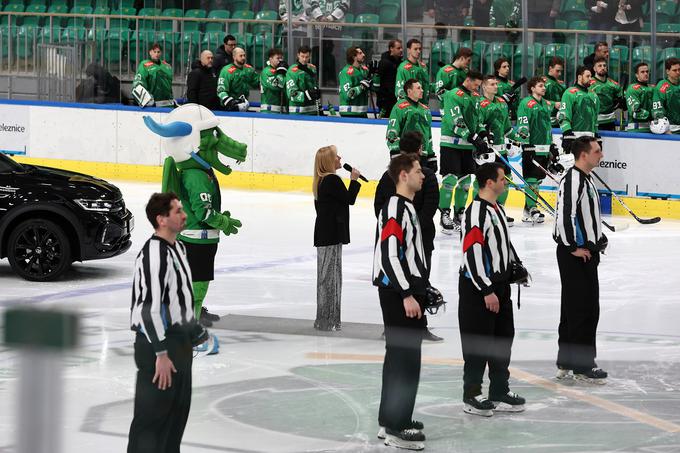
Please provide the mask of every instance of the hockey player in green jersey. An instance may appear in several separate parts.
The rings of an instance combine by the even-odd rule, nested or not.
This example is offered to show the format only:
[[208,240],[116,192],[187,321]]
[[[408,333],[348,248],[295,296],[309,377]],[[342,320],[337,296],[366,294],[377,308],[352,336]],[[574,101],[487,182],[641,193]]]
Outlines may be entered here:
[[[659,82],[656,86],[653,93],[652,114],[653,122],[657,123],[665,119],[670,124],[669,129],[670,133],[680,134],[680,59],[676,58],[670,58],[665,61],[666,78]],[[652,125],[653,132],[657,129]]]
[[395,86],[395,94],[398,100],[407,98],[403,87],[406,80],[415,79],[419,82],[423,90],[423,97],[421,101],[423,104],[427,105],[429,101],[430,86],[429,77],[425,63],[420,60],[422,49],[422,45],[420,41],[416,39],[410,39],[407,43],[407,59],[401,63],[397,70]]
[[[479,106],[480,123],[486,130],[489,134],[489,143],[492,148],[508,159],[508,149],[510,144],[518,141],[511,123],[508,106],[504,99],[498,96],[498,81],[496,77],[492,75],[484,76],[482,86],[482,96],[478,98]],[[497,200],[499,204],[504,205],[508,195],[508,186]],[[506,216],[507,224],[509,227],[513,225],[514,221],[513,217]],[[506,175],[511,175],[511,169],[503,163]]]
[[554,109],[551,113],[551,123],[553,127],[559,127],[559,123],[556,118],[558,110],[560,107],[562,95],[566,89],[566,87],[561,79],[564,66],[564,60],[560,57],[552,57],[549,62],[548,69],[548,73],[545,77],[545,94],[544,99],[551,101],[554,105]]
[[410,79],[405,82],[404,87],[407,94],[406,99],[399,102],[393,107],[389,120],[386,135],[386,141],[391,157],[400,153],[400,138],[405,132],[412,131],[416,131],[421,133],[423,137],[423,160],[426,160],[427,166],[436,172],[437,168],[437,159],[432,146],[431,121],[431,114],[429,108],[420,102],[424,91],[416,79]]
[[628,110],[628,123],[626,127],[626,131],[637,132],[650,132],[650,125],[652,110],[652,102],[654,85],[649,85],[649,65],[643,61],[634,66],[635,76],[635,81],[629,85],[625,94]]
[[[492,152],[488,145],[488,132],[482,127],[478,104],[479,95],[478,91],[483,78],[481,74],[475,71],[469,71],[461,86],[445,93],[443,106],[444,110],[441,127],[440,151],[441,159],[440,173],[443,177],[440,192],[439,208],[441,213],[440,222],[444,233],[452,234],[454,230],[460,231],[460,223],[471,184],[471,176],[476,167],[474,156],[478,154],[484,154]],[[454,202],[454,216],[451,218],[451,210],[452,198]]]
[[623,90],[619,83],[608,77],[608,73],[607,60],[603,57],[598,57],[594,59],[594,75],[590,82],[589,90],[597,95],[599,99],[598,126],[598,130],[606,130],[611,131],[616,130],[616,110],[619,108],[625,108],[625,100],[623,96]]
[[316,67],[310,63],[311,57],[311,50],[308,46],[304,45],[298,49],[297,56],[297,63],[293,64],[288,70],[286,77],[286,91],[289,101],[289,113],[293,114],[316,115],[320,114],[319,110],[321,93],[318,87],[317,78]]
[[[494,66],[495,76],[498,81],[498,96],[502,97],[506,102],[512,119],[516,118],[516,111],[519,98],[518,90],[517,88],[513,89],[515,82],[509,79],[510,73],[510,64],[508,59],[504,57],[501,57],[494,62]],[[527,80],[523,79],[520,83],[522,83]]]
[[443,96],[445,92],[460,86],[465,79],[469,68],[473,53],[471,49],[464,47],[460,47],[454,57],[453,62],[440,68],[436,76],[435,92],[440,102],[440,111],[443,117],[443,110],[441,107],[443,100]]
[[244,49],[237,47],[233,51],[234,62],[222,68],[218,79],[217,94],[220,101],[227,111],[247,111],[250,105],[248,99],[250,89],[259,87],[259,79],[258,75],[253,67],[246,63],[246,55]]
[[239,163],[246,160],[246,145],[235,141],[222,132],[219,126],[219,119],[208,109],[197,104],[186,104],[174,110],[166,119],[164,124],[159,124],[147,115],[143,119],[149,129],[163,138],[163,150],[167,156],[163,170],[163,192],[172,191],[179,195],[187,215],[186,227],[178,237],[185,245],[188,260],[192,273],[195,315],[204,325],[210,326],[212,320],[218,320],[219,316],[209,314],[202,308],[210,281],[214,279],[214,260],[220,238],[220,231],[227,235],[236,234],[242,223],[222,209],[219,186],[215,171],[229,176],[231,168],[220,161],[219,155],[231,158]]
[[172,68],[165,60],[161,60],[162,48],[158,43],[153,43],[149,49],[149,59],[141,61],[139,65],[132,84],[132,96],[140,107],[155,106],[161,107],[174,105],[174,100],[172,90],[172,85],[173,75]]
[[282,65],[283,55],[283,51],[277,48],[269,49],[268,56],[268,60],[260,75],[260,88],[261,98],[260,113],[287,113],[288,109],[288,105],[286,97],[285,82],[287,68]]
[[576,71],[577,79],[576,84],[565,91],[562,97],[559,111],[557,117],[562,133],[562,146],[566,154],[570,152],[572,141],[580,136],[594,136],[599,139],[597,132],[597,121],[599,109],[599,99],[595,93],[589,91],[587,87],[590,86],[591,74],[590,70],[584,66],[579,66]]
[[363,51],[357,47],[349,47],[346,52],[347,65],[339,72],[339,111],[341,116],[366,118],[368,109],[368,97],[372,84],[370,78],[368,67],[364,65],[365,55]]
[[525,199],[522,222],[543,223],[545,215],[538,209],[534,200],[538,198],[540,184],[545,176],[542,170],[532,162],[535,161],[545,168],[557,171],[561,168],[556,164],[559,153],[558,149],[552,140],[551,113],[554,108],[553,102],[544,98],[546,90],[543,77],[534,77],[528,81],[528,89],[531,94],[521,101],[518,108],[517,129],[517,136],[522,144],[522,157],[523,177],[529,185]]

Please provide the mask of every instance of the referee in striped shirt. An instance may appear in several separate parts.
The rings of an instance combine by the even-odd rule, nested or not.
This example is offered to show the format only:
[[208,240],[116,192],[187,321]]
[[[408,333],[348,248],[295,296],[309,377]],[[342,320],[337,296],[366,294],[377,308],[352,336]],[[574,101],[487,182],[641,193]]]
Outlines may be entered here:
[[[501,163],[493,162],[481,166],[474,172],[479,185],[479,193],[465,211],[463,222],[462,261],[459,279],[459,306],[458,314],[464,363],[463,384],[464,412],[475,415],[492,416],[494,411],[519,412],[524,410],[525,399],[509,390],[509,366],[514,335],[514,324],[510,285],[513,275],[513,263],[521,264],[510,241],[504,208],[496,201],[506,188],[505,168]],[[487,363],[489,370],[489,389],[488,398],[482,397],[482,380]]]
[[147,217],[155,230],[154,234],[144,245],[136,258],[131,307],[131,329],[136,332],[134,354],[137,370],[134,414],[129,433],[128,453],[179,453],[181,441],[189,413],[191,398],[191,381],[192,351],[190,328],[196,324],[194,317],[191,273],[183,244],[175,239],[184,228],[187,219],[181,203],[175,193],[154,193],[146,205]]
[[557,379],[569,378],[572,371],[575,379],[601,384],[606,383],[607,373],[596,366],[596,332],[599,319],[599,282],[598,275],[599,253],[606,249],[607,239],[602,232],[598,191],[590,175],[591,171],[598,166],[603,156],[602,150],[596,138],[584,136],[575,139],[571,149],[575,159],[575,165],[567,171],[560,183],[557,202],[555,226],[553,236],[557,244],[557,255],[561,284],[561,312],[559,330],[557,365]]

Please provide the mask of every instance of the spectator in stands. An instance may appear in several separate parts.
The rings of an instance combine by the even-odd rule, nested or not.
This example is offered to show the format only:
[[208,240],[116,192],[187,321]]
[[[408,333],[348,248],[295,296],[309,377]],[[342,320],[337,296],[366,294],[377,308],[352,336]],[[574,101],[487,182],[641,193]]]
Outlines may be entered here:
[[480,27],[489,27],[489,17],[491,5],[491,0],[472,0],[472,8],[470,14],[474,22],[474,25]]
[[215,51],[214,56],[213,66],[218,74],[219,74],[222,68],[229,64],[233,63],[233,51],[237,44],[236,38],[232,35],[226,35],[223,41],[223,45],[221,46]]
[[[618,8],[614,18],[619,31],[632,32],[640,32],[644,22],[642,8],[643,0],[623,0],[618,2]],[[634,41],[639,41],[640,37],[633,37]],[[626,36],[624,44],[628,42],[628,38]]]
[[[428,15],[435,19],[435,25],[458,26],[463,25],[465,17],[468,15],[470,2],[467,0],[430,0],[426,7]],[[446,39],[448,30],[442,29],[437,29],[437,39],[440,40]]]
[[200,59],[195,61],[192,65],[192,69],[187,78],[187,98],[188,102],[202,105],[211,110],[220,110],[221,108],[217,92],[217,88],[218,74],[213,66],[213,53],[208,50],[203,50],[200,55]]
[[554,22],[560,11],[560,0],[531,0],[528,5],[528,27],[533,28],[551,29],[554,28]]
[[[614,19],[618,9],[618,0],[607,0],[606,2],[602,0],[586,0],[586,7],[590,10],[589,22],[588,26],[590,30],[612,30],[616,23]],[[591,35],[589,39],[603,39],[603,35]]]
[[593,67],[595,58],[603,57],[609,62],[609,48],[607,43],[603,41],[595,43],[595,52],[585,57],[583,61],[583,65],[590,70],[591,74],[595,73],[594,72]]
[[402,41],[396,39],[389,42],[388,50],[382,54],[381,59],[378,66],[376,83],[374,85],[377,89],[377,106],[380,110],[380,117],[388,117],[393,107],[396,103],[395,88],[397,70],[402,61],[403,48]]
[[121,91],[119,79],[108,72],[101,65],[94,63],[90,63],[86,69],[86,78],[76,87],[76,101],[84,103],[115,103],[128,104],[130,100],[128,96]]

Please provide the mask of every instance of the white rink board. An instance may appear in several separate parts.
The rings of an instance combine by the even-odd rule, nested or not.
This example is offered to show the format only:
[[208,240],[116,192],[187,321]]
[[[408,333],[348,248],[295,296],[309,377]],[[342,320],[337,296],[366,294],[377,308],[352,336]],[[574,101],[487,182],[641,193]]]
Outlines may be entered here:
[[[162,122],[167,113],[159,109],[143,110],[134,108],[109,106],[94,108],[80,107],[76,104],[52,105],[21,103],[3,101],[3,112],[10,110],[14,118],[25,119],[28,132],[25,136],[26,156],[36,158],[51,158],[127,164],[160,165],[164,157],[161,152],[161,139],[146,128],[142,119],[146,114]],[[333,119],[293,119],[257,114],[220,114],[221,127],[227,135],[248,145],[248,159],[236,170],[263,173],[311,176],[315,151],[320,147],[335,143],[344,161],[361,169],[363,174],[372,179],[378,179],[386,167],[388,153],[385,143],[386,121],[377,121]],[[603,133],[605,158],[599,173],[615,191],[631,196],[642,195],[680,197],[680,179],[673,176],[672,169],[680,167],[680,137],[656,137],[645,134]],[[439,153],[440,128],[436,122],[432,130],[435,152]],[[14,150],[23,148],[16,137],[12,137]],[[550,186],[551,180],[545,180],[543,185]]]

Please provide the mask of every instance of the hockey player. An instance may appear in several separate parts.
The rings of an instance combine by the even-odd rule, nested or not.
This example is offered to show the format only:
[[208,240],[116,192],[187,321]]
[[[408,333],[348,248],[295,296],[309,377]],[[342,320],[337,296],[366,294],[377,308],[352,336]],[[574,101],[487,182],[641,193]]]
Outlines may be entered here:
[[654,123],[662,119],[666,119],[670,125],[670,132],[676,134],[680,133],[680,59],[676,58],[670,58],[665,61],[666,78],[656,85],[653,94],[652,115]]
[[[542,77],[533,77],[528,83],[528,89],[531,94],[521,101],[518,109],[517,130],[517,135],[523,146],[522,160],[523,176],[529,185],[525,199],[522,222],[543,223],[545,215],[539,211],[534,199],[538,198],[540,183],[546,175],[533,163],[534,159],[545,168],[549,168],[552,161],[556,161],[559,151],[553,143],[550,114],[554,108],[552,102],[544,98],[546,90],[544,81]],[[558,171],[560,167],[551,167]]]
[[564,60],[560,57],[552,57],[549,62],[549,66],[548,73],[545,77],[545,99],[551,101],[555,107],[551,113],[551,122],[553,127],[559,127],[559,123],[556,118],[559,107],[560,109],[561,99],[566,87],[561,79],[564,66]]
[[430,86],[429,77],[425,63],[421,61],[422,43],[416,39],[412,39],[407,42],[407,59],[401,63],[397,71],[395,87],[395,91],[398,101],[407,97],[404,88],[404,83],[410,79],[416,79],[420,84],[423,90],[422,104],[428,105],[429,100]]
[[315,115],[319,115],[319,105],[321,94],[317,82],[317,76],[316,67],[310,63],[311,57],[311,50],[308,46],[304,45],[298,49],[297,56],[297,63],[293,64],[289,69],[286,76],[286,91],[289,101],[289,113],[294,114]]
[[368,67],[364,65],[365,55],[361,48],[355,47],[349,47],[346,52],[346,57],[347,65],[339,72],[339,111],[341,116],[366,118],[368,109],[368,98],[372,85]]
[[[483,78],[481,74],[475,71],[470,71],[461,86],[444,94],[444,115],[442,119],[440,144],[441,162],[440,173],[443,177],[440,195],[439,209],[441,213],[440,222],[444,233],[452,234],[454,230],[460,231],[460,223],[471,184],[471,175],[474,171],[476,166],[473,153],[483,154],[490,152],[487,140],[488,132],[482,127],[477,100],[479,96],[478,91]],[[452,197],[454,201],[454,216],[451,218],[451,207]]]
[[149,49],[149,59],[141,61],[139,65],[132,84],[132,96],[140,107],[153,106],[161,107],[174,105],[174,100],[172,90],[172,84],[173,76],[172,67],[165,60],[161,60],[162,48],[159,43],[153,43]]
[[571,145],[574,139],[580,136],[594,136],[599,139],[597,132],[597,121],[599,109],[599,99],[595,93],[589,91],[587,87],[590,87],[591,74],[590,70],[584,66],[578,66],[576,73],[577,77],[576,84],[565,91],[562,97],[560,107],[557,116],[562,132],[562,146],[565,152],[569,154]]
[[498,81],[498,96],[502,97],[506,102],[510,112],[511,118],[516,118],[517,103],[519,98],[518,92],[513,89],[515,82],[509,79],[510,73],[510,64],[508,59],[504,57],[501,57],[494,62],[494,69],[496,78]]
[[[483,96],[479,98],[479,109],[480,121],[482,125],[490,134],[490,138],[489,142],[492,148],[502,154],[507,160],[508,156],[508,145],[512,142],[518,141],[510,121],[508,106],[504,99],[497,96],[498,90],[498,81],[494,75],[484,76],[482,87],[482,92]],[[504,205],[508,195],[507,185],[505,190],[498,198],[498,203]],[[506,222],[509,227],[513,226],[515,220],[507,215]],[[511,175],[511,169],[503,163],[506,175]]]
[[391,157],[400,153],[400,139],[403,134],[408,131],[417,131],[421,133],[423,137],[423,153],[426,157],[427,166],[436,172],[437,170],[437,159],[432,147],[431,124],[431,114],[429,108],[420,102],[423,95],[423,90],[419,82],[415,79],[409,79],[404,84],[404,89],[407,95],[405,100],[403,100],[393,107],[388,124],[386,135],[386,141]]
[[627,89],[625,95],[628,108],[628,123],[626,127],[626,131],[637,132],[650,132],[649,123],[651,119],[652,109],[652,101],[654,85],[649,85],[649,65],[643,61],[634,66],[635,74],[635,82],[631,83]]
[[217,94],[221,103],[227,111],[238,111],[242,112],[247,111],[250,105],[248,99],[250,89],[259,87],[259,79],[258,75],[253,67],[246,63],[246,54],[244,48],[236,47],[233,52],[234,62],[226,66],[221,70],[218,81]]
[[607,60],[603,57],[597,57],[594,61],[594,76],[590,82],[589,90],[597,95],[599,99],[598,129],[611,131],[616,130],[616,110],[619,108],[625,108],[625,102],[622,87],[614,80],[608,77]]
[[163,192],[171,191],[179,194],[187,216],[186,226],[178,238],[185,246],[193,281],[194,305],[195,316],[208,328],[214,320],[219,320],[218,315],[210,315],[202,307],[210,281],[214,279],[214,261],[220,238],[220,230],[226,235],[236,234],[242,223],[231,216],[230,212],[221,210],[221,194],[215,171],[229,176],[231,168],[220,160],[219,155],[235,159],[239,163],[246,159],[246,145],[230,138],[219,128],[219,120],[207,108],[194,104],[185,104],[172,112],[162,126],[146,115],[144,121],[148,128],[164,138],[164,151],[168,156],[164,162],[163,175]]
[[277,48],[269,49],[268,56],[268,60],[260,75],[260,86],[261,98],[260,113],[287,113],[288,109],[285,88],[285,83],[287,68],[282,64],[283,56],[283,51]]
[[[436,76],[436,83],[435,87],[436,93],[441,105],[443,101],[443,96],[445,92],[460,86],[465,79],[469,68],[473,53],[471,49],[464,47],[460,47],[457,52],[452,63],[440,68]],[[443,117],[443,109],[440,108],[440,111]]]

